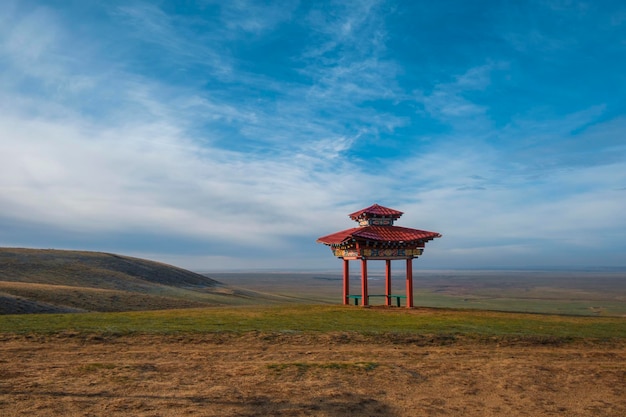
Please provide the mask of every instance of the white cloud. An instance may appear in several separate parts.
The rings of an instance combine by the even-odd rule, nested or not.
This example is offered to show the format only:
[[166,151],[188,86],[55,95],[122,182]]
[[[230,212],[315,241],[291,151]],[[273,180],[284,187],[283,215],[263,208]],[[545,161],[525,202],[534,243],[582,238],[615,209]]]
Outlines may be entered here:
[[[429,187],[421,190],[416,180],[414,200],[405,202],[401,208],[406,214],[398,224],[441,232],[444,237],[435,243],[439,259],[445,259],[452,265],[477,265],[489,259],[502,259],[502,265],[509,263],[522,265],[534,262],[550,265],[549,253],[563,260],[575,250],[584,250],[587,255],[583,264],[601,264],[608,254],[603,252],[608,248],[621,245],[621,235],[626,228],[623,212],[626,208],[626,194],[615,187],[626,182],[626,166],[624,162],[610,165],[582,167],[574,171],[558,171],[538,182],[511,177],[502,176],[494,182],[487,182],[484,189],[458,189],[457,185],[468,181],[468,174],[475,173],[488,178],[498,160],[479,151],[474,155],[466,149],[455,154],[431,154],[428,162],[416,161],[414,165],[428,174],[425,180]],[[514,259],[515,252],[526,258]]]
[[186,136],[183,128],[172,121],[166,110],[149,112],[161,116],[138,119],[131,125],[127,119],[123,125],[94,125],[83,119],[58,119],[26,117],[18,112],[4,113],[0,118],[1,131],[11,132],[2,138],[4,151],[0,157],[0,186],[3,190],[0,200],[4,215],[22,221],[34,221],[68,229],[98,232],[158,231],[204,239],[217,239],[248,244],[278,245],[278,237],[308,233],[317,228],[310,219],[328,214],[336,196],[350,195],[359,182],[369,179],[351,165],[323,158],[331,148],[338,155],[349,146],[351,139],[339,138],[303,147],[302,153],[278,154],[268,158],[198,144]]

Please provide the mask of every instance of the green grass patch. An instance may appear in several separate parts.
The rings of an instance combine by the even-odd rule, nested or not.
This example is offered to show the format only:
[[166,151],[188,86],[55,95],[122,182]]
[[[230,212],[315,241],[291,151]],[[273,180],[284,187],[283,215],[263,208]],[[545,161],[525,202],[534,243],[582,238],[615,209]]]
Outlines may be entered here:
[[291,305],[285,306],[225,307],[196,309],[111,313],[49,314],[14,315],[0,316],[0,333],[32,333],[47,334],[63,332],[118,334],[144,333],[153,334],[232,332],[248,332],[253,331],[286,333],[301,332],[353,332],[365,334],[393,333],[412,334],[431,334],[491,336],[538,336],[568,338],[626,338],[626,319],[613,317],[586,317],[443,309],[364,308],[349,306]]

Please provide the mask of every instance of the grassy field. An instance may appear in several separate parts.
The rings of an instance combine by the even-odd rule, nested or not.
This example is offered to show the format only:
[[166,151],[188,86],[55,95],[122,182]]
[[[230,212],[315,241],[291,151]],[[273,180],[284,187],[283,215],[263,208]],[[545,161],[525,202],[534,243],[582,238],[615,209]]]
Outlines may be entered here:
[[141,333],[164,334],[188,333],[245,332],[256,331],[274,333],[323,332],[350,332],[364,334],[384,334],[467,336],[486,338],[491,337],[515,337],[576,339],[587,338],[601,339],[626,338],[626,320],[621,318],[595,317],[576,317],[461,310],[421,308],[408,310],[398,308],[308,305],[285,305],[278,306],[231,307],[137,312],[107,313],[6,315],[0,317],[0,333],[35,333],[44,334],[70,332],[112,334],[119,335]]
[[27,415],[75,417],[93,415],[152,417],[190,415],[215,416],[340,416],[354,417],[366,415],[408,417],[419,415],[494,417],[504,415],[549,415],[622,417],[626,411],[626,319],[423,308],[409,309],[400,308],[309,305],[228,307],[140,312],[8,315],[0,316],[0,416],[15,417]]

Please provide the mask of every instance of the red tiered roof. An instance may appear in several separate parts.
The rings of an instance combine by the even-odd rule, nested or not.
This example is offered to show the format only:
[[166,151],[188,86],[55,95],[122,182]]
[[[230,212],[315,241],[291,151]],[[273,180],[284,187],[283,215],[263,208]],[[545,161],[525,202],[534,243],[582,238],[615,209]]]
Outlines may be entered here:
[[392,209],[378,205],[379,204],[374,204],[374,205],[350,214],[349,215],[350,219],[356,220],[362,217],[390,217],[394,219],[397,219],[402,216],[403,212]]
[[[360,223],[359,227],[351,228],[318,238],[317,242],[331,246],[348,245],[352,246],[356,242],[361,248],[380,243],[385,244],[391,244],[397,247],[413,247],[418,246],[423,247],[423,243],[441,237],[439,233],[403,227],[394,226],[393,222],[401,216],[403,212],[375,204],[371,206],[353,213],[349,215],[350,218]],[[388,224],[377,224],[376,219],[390,219]],[[372,222],[367,220],[375,220]]]

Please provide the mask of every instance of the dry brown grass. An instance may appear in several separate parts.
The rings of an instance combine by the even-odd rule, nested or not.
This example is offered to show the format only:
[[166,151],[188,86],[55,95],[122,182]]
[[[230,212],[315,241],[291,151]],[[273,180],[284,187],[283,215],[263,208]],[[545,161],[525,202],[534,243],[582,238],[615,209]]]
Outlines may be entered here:
[[167,336],[154,335],[110,337],[100,335],[0,336],[0,415],[7,416],[178,416],[182,415],[215,416],[520,416],[626,416],[626,344],[622,341],[606,343],[583,341],[554,345],[498,341],[456,340],[401,337],[380,339],[350,333],[300,334],[252,333],[238,335],[222,333],[215,334]]

